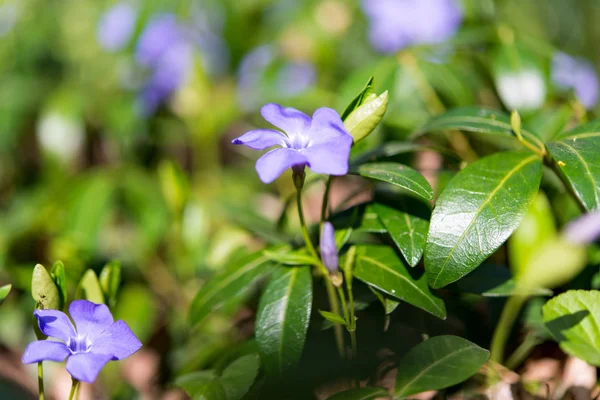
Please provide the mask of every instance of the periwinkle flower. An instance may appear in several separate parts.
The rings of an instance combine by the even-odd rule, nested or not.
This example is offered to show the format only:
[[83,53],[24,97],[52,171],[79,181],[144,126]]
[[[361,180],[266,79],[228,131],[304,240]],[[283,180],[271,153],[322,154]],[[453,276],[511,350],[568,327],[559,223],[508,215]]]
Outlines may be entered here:
[[131,4],[125,3],[118,3],[112,7],[102,16],[97,29],[97,39],[101,47],[106,50],[112,52],[120,50],[126,46],[133,34],[138,11]]
[[374,49],[384,53],[393,53],[409,46],[423,44],[436,44],[444,42],[453,36],[461,25],[462,19],[462,11],[455,0],[362,0],[362,8],[369,19],[370,25],[369,37]]
[[567,241],[573,244],[582,245],[589,244],[600,238],[600,210],[596,210],[596,211],[586,214],[568,224],[564,231],[564,236]]
[[66,313],[56,310],[37,310],[33,313],[37,318],[41,332],[46,335],[60,340],[40,340],[30,343],[27,347],[22,357],[22,362],[26,364],[47,361],[61,362],[68,358],[66,365],[67,371],[77,380],[90,383],[94,381],[105,364],[112,360],[120,360],[129,356],[141,348],[142,344],[137,338],[124,321],[119,320],[115,322],[107,306],[103,304],[97,304],[84,300],[76,300],[69,305],[69,313],[75,324],[74,328]]
[[338,251],[335,240],[335,234],[333,226],[330,222],[325,222],[322,227],[321,231],[320,240],[320,248],[321,258],[325,266],[331,274],[336,274],[339,269],[339,262]]
[[285,108],[277,104],[270,103],[262,107],[261,112],[264,119],[281,130],[261,129],[252,130],[233,140],[232,144],[241,144],[256,150],[262,150],[275,146],[281,146],[263,155],[256,163],[256,169],[260,179],[265,183],[271,183],[287,169],[294,167],[302,169],[307,166],[315,172],[332,175],[345,175],[348,171],[348,162],[350,150],[353,140],[351,136],[347,131],[338,113],[330,108],[319,108],[313,114],[312,118],[300,111],[293,108]]
[[556,85],[563,89],[572,89],[579,102],[588,109],[594,107],[598,101],[599,93],[599,85],[597,73],[593,65],[587,60],[580,58],[575,58],[563,53],[558,52],[554,56],[552,62],[552,70],[551,74],[552,80]]
[[291,63],[284,66],[279,71],[277,79],[277,86],[280,90],[283,96],[290,97],[300,94],[312,86],[316,80],[316,72],[314,67],[312,64],[305,62],[300,62],[296,63]]

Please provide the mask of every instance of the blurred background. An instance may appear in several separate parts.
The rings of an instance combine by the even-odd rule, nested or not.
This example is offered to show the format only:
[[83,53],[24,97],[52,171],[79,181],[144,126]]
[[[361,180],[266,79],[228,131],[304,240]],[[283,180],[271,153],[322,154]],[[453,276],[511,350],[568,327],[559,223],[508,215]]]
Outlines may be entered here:
[[[273,101],[309,112],[326,105],[341,112],[373,74],[377,93],[390,90],[390,103],[383,125],[361,145],[363,150],[390,140],[403,140],[431,116],[448,108],[478,104],[505,110],[519,109],[526,123],[542,135],[550,135],[566,126],[573,117],[591,120],[597,109],[598,85],[595,68],[600,60],[600,2],[593,0],[510,0],[410,1],[407,13],[391,0],[247,0],[0,0],[0,285],[11,282],[13,290],[0,309],[0,398],[33,398],[36,389],[35,366],[21,366],[20,358],[25,345],[34,339],[30,317],[35,304],[30,294],[32,268],[37,262],[49,267],[57,259],[65,263],[71,300],[82,273],[89,267],[98,272],[109,260],[120,260],[124,272],[114,316],[127,321],[146,347],[126,362],[109,364],[92,390],[101,398],[186,398],[168,385],[177,373],[205,368],[227,348],[252,334],[252,310],[228,307],[191,333],[187,320],[188,306],[201,285],[232,258],[280,241],[295,232],[293,218],[281,234],[275,224],[294,188],[288,175],[268,187],[259,182],[252,163],[260,154],[230,145],[232,139],[249,130],[268,125],[259,115],[260,106]],[[50,394],[64,398],[70,383],[63,366],[46,363],[46,379]],[[308,214],[317,219],[323,185],[315,185],[308,193]],[[457,167],[435,160],[427,165],[437,177],[452,173]],[[354,181],[339,182],[333,195],[337,203]]]

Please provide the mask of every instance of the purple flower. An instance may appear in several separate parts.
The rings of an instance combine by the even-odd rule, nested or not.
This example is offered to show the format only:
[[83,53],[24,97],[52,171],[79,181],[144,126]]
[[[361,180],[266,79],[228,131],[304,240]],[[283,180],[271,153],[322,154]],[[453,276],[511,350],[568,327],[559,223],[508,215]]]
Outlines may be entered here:
[[458,29],[462,21],[462,11],[455,0],[362,0],[362,7],[370,22],[369,38],[376,50],[385,53],[393,53],[411,45],[426,44],[437,44],[445,41],[453,36]]
[[585,245],[593,242],[600,237],[600,210],[598,210],[587,214],[569,223],[564,230],[564,235],[566,240],[574,244]]
[[309,63],[303,62],[301,63],[293,63],[285,65],[279,72],[277,78],[277,86],[280,90],[283,96],[290,97],[300,94],[312,86],[316,79],[316,72],[314,66]]
[[103,304],[97,304],[84,300],[77,300],[70,303],[69,312],[71,317],[75,323],[76,330],[73,326],[67,315],[57,310],[36,310],[34,314],[38,320],[40,330],[46,335],[60,340],[40,340],[30,343],[27,347],[22,357],[22,362],[26,364],[44,361],[62,362],[68,357],[66,368],[73,378],[88,383],[93,382],[106,363],[112,360],[120,360],[129,356],[141,348],[142,344],[123,320],[115,322],[107,306]]
[[260,109],[263,118],[281,130],[259,129],[251,131],[232,141],[233,144],[242,144],[253,149],[262,150],[275,146],[282,147],[269,151],[256,162],[256,169],[261,180],[265,183],[271,183],[288,168],[298,166],[311,168],[314,172],[333,175],[345,175],[348,170],[348,160],[353,139],[344,126],[338,113],[330,108],[318,108],[311,117],[293,108],[284,108],[276,104],[267,104]]
[[106,50],[112,52],[120,50],[128,43],[134,31],[137,13],[134,7],[127,3],[120,3],[110,8],[102,17],[99,23],[97,31],[97,39],[101,47]]
[[338,250],[337,250],[333,225],[329,222],[325,222],[322,227],[320,238],[320,248],[321,258],[325,266],[332,275],[337,272],[339,268]]
[[593,65],[587,60],[579,58],[575,58],[563,53],[558,52],[554,56],[552,62],[552,71],[551,75],[554,83],[561,88],[574,90],[575,95],[581,104],[588,109],[594,107],[598,101],[599,91],[599,86],[597,74]]

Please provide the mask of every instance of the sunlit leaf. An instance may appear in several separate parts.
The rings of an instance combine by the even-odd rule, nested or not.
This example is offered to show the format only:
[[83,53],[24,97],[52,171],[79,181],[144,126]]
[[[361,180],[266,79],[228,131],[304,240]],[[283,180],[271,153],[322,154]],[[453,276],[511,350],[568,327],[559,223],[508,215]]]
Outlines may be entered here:
[[433,199],[433,190],[425,178],[417,171],[405,165],[391,162],[381,162],[377,163],[372,163],[364,164],[358,167],[357,173],[362,176],[396,185],[427,200]]

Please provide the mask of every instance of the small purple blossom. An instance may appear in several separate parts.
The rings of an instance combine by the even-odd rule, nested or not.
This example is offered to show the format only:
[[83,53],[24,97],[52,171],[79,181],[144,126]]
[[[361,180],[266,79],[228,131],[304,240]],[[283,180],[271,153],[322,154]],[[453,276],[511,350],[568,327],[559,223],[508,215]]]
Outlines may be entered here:
[[37,318],[41,332],[46,335],[60,340],[40,340],[30,343],[27,347],[22,357],[22,362],[27,364],[45,361],[61,362],[68,358],[66,367],[71,376],[77,380],[90,383],[94,381],[99,373],[106,363],[112,360],[120,360],[129,356],[141,348],[142,344],[137,338],[124,321],[119,320],[115,322],[107,306],[103,304],[97,304],[84,300],[76,300],[70,304],[69,313],[75,324],[75,328],[66,314],[57,310],[37,310],[33,313]]
[[370,24],[369,38],[374,48],[382,53],[393,53],[409,46],[423,44],[436,44],[444,42],[453,36],[461,25],[463,15],[462,11],[455,0],[362,0],[362,8],[369,20]]
[[137,15],[137,11],[131,4],[125,3],[119,3],[112,7],[102,16],[97,28],[97,40],[101,47],[107,51],[112,52],[118,51],[125,47],[131,38],[134,31]]
[[231,142],[235,144],[241,144],[256,150],[262,150],[275,146],[282,146],[270,151],[261,157],[256,164],[256,169],[261,180],[265,183],[271,183],[287,169],[293,167],[302,167],[307,166],[315,172],[332,175],[347,175],[350,149],[353,141],[352,137],[347,131],[338,113],[330,108],[320,108],[315,111],[312,118],[300,111],[293,108],[285,108],[277,104],[270,103],[262,107],[261,112],[264,119],[281,130],[259,129],[250,131]]
[[584,59],[572,57],[564,53],[559,52],[554,55],[552,62],[552,70],[551,74],[553,82],[562,89],[572,89],[579,102],[588,109],[594,107],[598,101],[599,93],[599,85],[597,73],[592,63]]
[[600,210],[598,210],[587,214],[569,223],[564,230],[564,236],[566,240],[573,244],[584,245],[592,243],[600,237]]
[[282,67],[279,72],[277,78],[277,86],[280,90],[282,95],[288,97],[292,97],[303,92],[312,86],[316,80],[316,72],[314,67],[312,64],[304,62],[299,62],[297,63],[291,63]]
[[333,226],[330,222],[325,222],[322,227],[320,238],[320,248],[321,258],[325,266],[331,274],[337,273],[339,268],[338,250],[336,246],[335,238],[335,234]]

